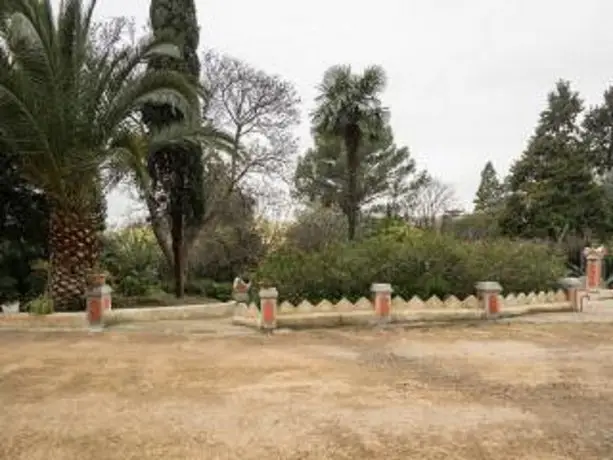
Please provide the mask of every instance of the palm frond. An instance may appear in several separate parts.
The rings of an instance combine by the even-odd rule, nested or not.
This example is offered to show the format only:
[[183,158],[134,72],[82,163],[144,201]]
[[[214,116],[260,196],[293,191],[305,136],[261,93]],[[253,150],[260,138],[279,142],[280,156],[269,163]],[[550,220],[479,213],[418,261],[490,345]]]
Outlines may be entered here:
[[190,126],[183,123],[175,123],[164,127],[151,134],[147,134],[143,131],[137,132],[130,130],[120,132],[111,143],[110,147],[111,155],[110,159],[106,166],[108,180],[107,187],[112,188],[129,176],[141,191],[146,190],[150,181],[147,168],[147,159],[151,153],[164,150],[171,146],[183,145],[191,143],[208,147],[216,152],[227,151],[234,148],[233,139],[230,135],[211,126]]
[[186,114],[186,126],[194,126],[198,122],[200,89],[182,74],[163,70],[147,72],[145,62],[153,56],[163,55],[177,57],[178,49],[168,38],[146,38],[136,47],[121,44],[119,32],[106,37],[95,36],[92,19],[96,1],[63,0],[56,16],[50,0],[3,0],[0,9],[0,130],[3,137],[23,158],[23,171],[30,181],[56,200],[70,206],[75,197],[85,192],[97,178],[103,165],[108,165],[121,149],[112,145],[119,136],[136,125],[134,117],[145,103],[165,103]]

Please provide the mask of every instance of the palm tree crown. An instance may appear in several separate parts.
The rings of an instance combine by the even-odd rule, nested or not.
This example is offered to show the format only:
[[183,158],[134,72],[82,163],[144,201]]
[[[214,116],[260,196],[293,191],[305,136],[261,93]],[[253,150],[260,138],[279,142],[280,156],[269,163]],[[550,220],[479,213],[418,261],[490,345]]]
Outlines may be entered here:
[[105,161],[118,152],[109,147],[114,137],[128,128],[133,116],[145,102],[165,100],[184,108],[192,106],[198,96],[196,88],[181,74],[164,70],[144,72],[141,65],[151,55],[175,51],[167,41],[149,39],[134,47],[120,44],[120,33],[96,39],[92,16],[96,4],[95,0],[86,5],[80,0],[66,0],[62,2],[56,19],[50,0],[5,0],[0,16],[0,135],[20,157],[24,174],[33,184],[39,187],[59,206],[81,210],[91,205],[89,190]]
[[100,29],[91,22],[96,1],[62,0],[57,16],[49,0],[3,0],[0,9],[0,139],[10,151],[15,153],[22,174],[35,187],[44,193],[51,207],[49,236],[50,262],[49,293],[59,308],[79,308],[88,273],[96,266],[99,258],[99,237],[102,169],[131,154],[121,140],[140,123],[139,112],[146,103],[165,103],[180,110],[185,116],[184,125],[190,126],[199,121],[198,88],[182,74],[164,69],[147,72],[143,64],[152,56],[167,55],[179,57],[178,48],[164,38],[145,39],[137,46],[122,44],[122,27]]
[[332,66],[324,75],[323,81],[319,88],[319,93],[315,100],[317,105],[316,109],[312,112],[313,130],[315,135],[332,135],[344,138],[349,135],[357,136],[361,139],[368,137],[377,137],[382,130],[388,118],[388,110],[382,106],[380,95],[386,87],[386,76],[384,70],[379,66],[371,66],[365,69],[362,75],[353,74],[350,66]]

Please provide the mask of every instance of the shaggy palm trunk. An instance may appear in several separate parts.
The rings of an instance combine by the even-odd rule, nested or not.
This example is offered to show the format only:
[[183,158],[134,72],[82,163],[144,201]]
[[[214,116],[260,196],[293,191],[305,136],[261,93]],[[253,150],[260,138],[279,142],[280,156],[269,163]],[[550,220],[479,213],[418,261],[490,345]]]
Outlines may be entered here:
[[51,212],[49,233],[50,273],[49,286],[55,309],[60,311],[73,310],[79,310],[84,308],[83,296],[87,285],[87,275],[95,266],[99,260],[101,246],[98,233],[100,216],[96,214],[84,215],[60,209],[55,209]]
[[357,180],[359,165],[359,158],[358,154],[359,144],[359,133],[355,127],[351,126],[347,129],[345,141],[347,152],[347,172],[348,176],[347,187],[347,204],[348,238],[351,242],[355,239],[359,209],[358,196],[358,185]]

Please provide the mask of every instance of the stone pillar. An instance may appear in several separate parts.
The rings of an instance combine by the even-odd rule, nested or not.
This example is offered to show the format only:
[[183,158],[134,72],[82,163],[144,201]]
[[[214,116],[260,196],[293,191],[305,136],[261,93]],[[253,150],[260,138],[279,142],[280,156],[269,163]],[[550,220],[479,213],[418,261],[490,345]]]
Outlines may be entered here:
[[570,278],[564,278],[559,281],[565,291],[567,299],[570,303],[572,310],[576,312],[583,310],[583,298],[586,297],[586,293],[584,289],[582,289],[582,282],[577,278],[568,277]]
[[486,317],[495,317],[499,315],[502,309],[502,302],[500,296],[502,289],[501,285],[497,282],[487,281],[476,283],[476,288],[480,305],[485,314]]
[[391,321],[391,300],[392,288],[390,284],[380,283],[376,283],[371,285],[371,291],[373,295],[374,308],[376,317],[379,321],[386,322]]
[[277,325],[277,306],[278,292],[276,288],[272,287],[273,288],[264,288],[259,291],[260,302],[259,329],[270,330],[274,330]]
[[584,249],[583,253],[586,258],[586,289],[589,291],[597,290],[601,288],[602,278],[602,261],[606,253],[606,249],[601,246],[597,248],[587,247]]
[[92,327],[97,328],[103,326],[102,320],[105,311],[112,309],[111,296],[112,290],[110,286],[106,285],[105,280],[103,276],[99,276],[96,283],[90,285],[86,294],[86,308],[88,324]]

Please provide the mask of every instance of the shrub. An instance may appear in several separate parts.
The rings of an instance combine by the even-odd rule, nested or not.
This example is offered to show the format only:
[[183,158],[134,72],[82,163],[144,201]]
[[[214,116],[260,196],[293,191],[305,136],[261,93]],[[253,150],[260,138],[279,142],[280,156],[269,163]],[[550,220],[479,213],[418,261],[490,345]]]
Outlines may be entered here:
[[473,243],[458,240],[451,236],[409,229],[404,230],[393,228],[360,242],[330,245],[322,252],[308,252],[287,246],[269,255],[259,268],[256,276],[257,280],[270,279],[279,290],[281,298],[296,302],[306,298],[315,303],[325,298],[331,301],[336,301],[343,297],[353,300],[361,296],[370,296],[370,287],[373,282],[388,282],[392,284],[395,294],[407,299],[415,295],[425,299],[433,295],[443,298],[451,294],[461,297],[473,294],[475,282],[488,280],[499,281],[506,292],[541,290],[554,286],[557,279],[564,274],[564,259],[547,246],[534,243],[515,242],[500,239]]
[[236,222],[234,226],[224,225],[217,225],[208,232],[203,232],[203,236],[198,240],[190,252],[189,259],[189,277],[195,279],[210,278],[222,281],[232,281],[236,274],[256,265],[258,259],[263,252],[263,243],[252,222],[246,222]]
[[40,315],[46,315],[54,313],[54,303],[52,299],[46,295],[42,295],[31,300],[27,305],[27,309],[31,314]]
[[232,283],[228,282],[217,282],[210,279],[199,279],[195,280],[191,280],[186,284],[185,293],[189,295],[196,296],[206,297],[223,301],[231,300],[233,288]]
[[24,303],[38,296],[43,294],[46,282],[46,272],[41,277],[39,273],[32,269],[32,264],[44,254],[35,246],[28,246],[25,242],[22,244],[10,241],[0,242],[0,303],[19,300]]
[[137,228],[128,228],[106,235],[102,260],[103,267],[110,273],[109,282],[117,293],[124,296],[145,296],[159,289],[160,283],[160,270],[164,263],[161,251],[150,228]]
[[462,239],[469,240],[476,240],[496,238],[501,237],[498,223],[499,219],[497,213],[473,213],[454,218],[447,219],[444,223],[443,227],[443,231]]
[[287,244],[300,250],[309,251],[315,250],[320,251],[331,244],[338,243],[346,239],[348,231],[347,221],[345,216],[338,210],[334,208],[315,207],[299,214],[296,222],[288,228],[286,235]]

